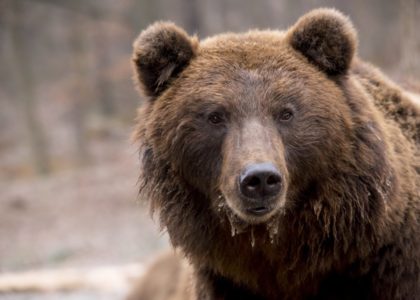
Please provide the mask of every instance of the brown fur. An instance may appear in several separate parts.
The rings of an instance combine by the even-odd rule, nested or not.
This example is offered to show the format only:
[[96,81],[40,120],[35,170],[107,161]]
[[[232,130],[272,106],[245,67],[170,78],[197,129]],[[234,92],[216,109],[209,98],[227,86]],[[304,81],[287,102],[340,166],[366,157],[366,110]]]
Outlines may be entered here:
[[[252,31],[242,34],[222,34],[199,42],[171,24],[159,23],[145,30],[136,42],[134,58],[135,71],[145,94],[152,97],[140,111],[136,139],[140,142],[142,163],[141,192],[143,197],[149,199],[152,210],[158,214],[174,245],[183,251],[194,267],[195,297],[199,299],[417,299],[420,294],[420,245],[419,108],[378,71],[353,57],[356,49],[356,33],[348,19],[335,10],[319,9],[306,15],[287,31]],[[269,202],[270,212],[262,217],[249,216],[244,209],[244,201],[236,186],[239,173],[249,164],[268,161],[273,163],[283,176],[282,192]],[[178,72],[163,72],[165,80],[162,86],[161,71],[167,69],[165,53],[189,54],[190,60],[169,60],[170,69]],[[292,112],[292,119],[283,118],[285,112]],[[218,115],[216,124],[209,121],[214,114]]]

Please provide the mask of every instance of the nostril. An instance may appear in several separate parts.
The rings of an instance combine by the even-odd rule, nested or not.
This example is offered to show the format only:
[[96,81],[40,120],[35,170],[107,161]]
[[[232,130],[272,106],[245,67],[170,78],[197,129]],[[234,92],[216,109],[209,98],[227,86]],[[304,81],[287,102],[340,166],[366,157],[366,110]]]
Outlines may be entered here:
[[280,176],[276,175],[271,175],[267,177],[266,184],[269,186],[274,186],[280,184]]
[[247,187],[255,189],[256,188],[261,184],[261,181],[258,177],[254,176],[250,178],[247,183],[246,182]]

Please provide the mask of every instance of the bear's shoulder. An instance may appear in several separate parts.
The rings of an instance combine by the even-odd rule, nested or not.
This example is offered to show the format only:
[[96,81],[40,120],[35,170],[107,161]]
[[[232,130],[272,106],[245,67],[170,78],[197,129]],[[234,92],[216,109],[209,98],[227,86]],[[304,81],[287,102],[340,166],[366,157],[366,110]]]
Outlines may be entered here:
[[384,114],[385,118],[394,122],[400,127],[403,133],[409,140],[413,141],[416,145],[420,144],[420,102],[417,102],[415,94],[410,93],[401,88],[388,78],[377,68],[370,64],[357,59],[355,60],[351,69],[351,73],[372,98],[376,107]]

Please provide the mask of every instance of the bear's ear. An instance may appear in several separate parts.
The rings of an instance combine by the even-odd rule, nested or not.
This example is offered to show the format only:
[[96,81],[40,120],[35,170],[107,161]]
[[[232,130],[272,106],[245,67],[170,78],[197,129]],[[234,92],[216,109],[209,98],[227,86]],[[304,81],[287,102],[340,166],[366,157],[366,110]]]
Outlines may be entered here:
[[170,79],[174,77],[184,69],[195,55],[198,48],[198,42],[197,38],[188,36],[186,32],[172,23],[164,22],[157,22],[143,31],[136,40],[133,45],[133,56],[132,58],[136,80],[145,94],[154,98],[160,94],[166,87]]
[[292,47],[303,54],[307,59],[321,70],[329,75],[338,75],[345,74],[349,68],[357,47],[357,34],[350,20],[341,13],[334,9],[323,8],[314,10],[300,18],[296,23],[289,31],[287,36]]

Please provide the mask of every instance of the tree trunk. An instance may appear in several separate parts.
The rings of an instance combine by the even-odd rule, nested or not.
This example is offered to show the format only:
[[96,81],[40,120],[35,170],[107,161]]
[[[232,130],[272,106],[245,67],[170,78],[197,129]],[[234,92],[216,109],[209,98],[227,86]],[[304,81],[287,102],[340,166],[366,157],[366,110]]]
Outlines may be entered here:
[[420,36],[418,30],[420,26],[419,17],[420,19],[420,3],[416,0],[400,0],[401,10],[401,16],[400,14],[402,28],[401,41],[401,57],[400,66],[402,70],[407,77],[411,77],[420,76]]
[[87,104],[89,100],[90,91],[88,71],[88,64],[86,54],[85,19],[79,13],[75,13],[70,28],[70,44],[72,48],[73,63],[75,75],[74,79],[74,83],[78,92],[73,100],[73,110],[72,108],[74,130],[76,146],[77,160],[80,165],[86,165],[90,160],[90,156],[88,144],[86,125],[86,116]]
[[49,161],[47,151],[47,146],[44,134],[36,112],[36,103],[34,78],[32,74],[31,63],[32,54],[29,50],[31,46],[27,43],[23,26],[25,19],[25,13],[24,6],[21,1],[13,0],[8,0],[9,20],[5,22],[9,26],[10,38],[12,49],[11,62],[12,68],[11,72],[15,82],[15,86],[17,90],[16,94],[19,100],[27,130],[26,135],[27,140],[32,153],[33,164],[36,171],[40,174],[47,174],[50,170]]

